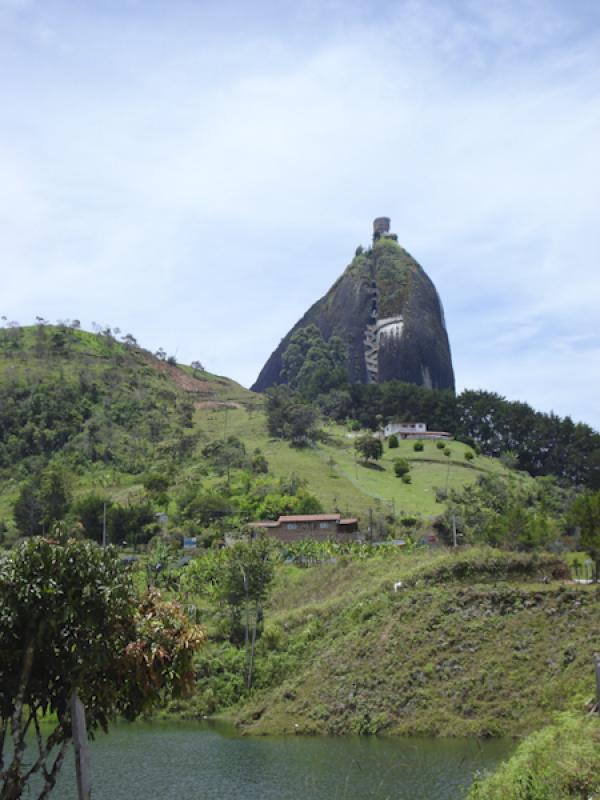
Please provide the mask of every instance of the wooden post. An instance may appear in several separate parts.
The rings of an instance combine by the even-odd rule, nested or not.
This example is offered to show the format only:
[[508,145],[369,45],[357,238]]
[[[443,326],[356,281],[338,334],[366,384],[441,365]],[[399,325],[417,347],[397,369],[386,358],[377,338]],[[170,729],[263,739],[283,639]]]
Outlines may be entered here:
[[91,800],[91,782],[89,748],[87,734],[85,714],[85,709],[76,691],[73,691],[71,698],[71,704],[72,730],[75,754],[76,772],[78,796],[78,800]]
[[454,511],[452,513],[452,521],[453,543],[453,547],[456,548],[457,546],[457,534],[456,519],[456,515]]
[[600,653],[594,653],[595,667],[596,689],[596,709],[597,713],[600,713]]

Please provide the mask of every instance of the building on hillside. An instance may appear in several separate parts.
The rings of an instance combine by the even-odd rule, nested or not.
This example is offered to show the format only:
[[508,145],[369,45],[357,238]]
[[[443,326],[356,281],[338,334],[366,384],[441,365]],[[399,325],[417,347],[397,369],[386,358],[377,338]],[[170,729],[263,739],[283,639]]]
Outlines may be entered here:
[[278,520],[266,520],[250,523],[249,527],[256,533],[263,532],[266,536],[285,542],[291,542],[306,539],[347,541],[358,538],[358,518],[344,518],[338,513],[332,514],[296,515],[279,516]]
[[404,422],[396,420],[391,420],[384,428],[384,437],[387,439],[390,435],[395,435],[400,439],[417,439],[421,440],[452,439],[452,434],[448,432],[438,431],[428,431],[426,423],[420,422]]

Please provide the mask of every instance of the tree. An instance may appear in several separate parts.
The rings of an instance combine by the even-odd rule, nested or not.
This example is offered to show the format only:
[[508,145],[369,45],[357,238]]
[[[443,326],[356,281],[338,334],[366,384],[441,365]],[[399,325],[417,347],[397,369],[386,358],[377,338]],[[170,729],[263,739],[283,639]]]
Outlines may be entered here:
[[51,466],[42,472],[40,484],[39,495],[42,517],[46,530],[50,530],[53,523],[63,519],[70,505],[71,495],[68,479],[63,469],[57,466]]
[[251,468],[253,473],[258,474],[264,474],[268,473],[269,469],[268,461],[260,449],[256,449],[252,457],[251,462]]
[[168,494],[169,480],[169,476],[154,472],[149,472],[143,478],[143,485],[146,492],[153,501],[162,507],[167,507],[169,500]]
[[299,447],[309,445],[317,438],[319,417],[317,409],[313,406],[303,401],[301,397],[287,386],[276,386],[266,392],[266,409],[268,433],[272,436],[289,440],[292,445]]
[[262,632],[263,618],[263,605],[268,595],[274,576],[272,543],[265,539],[256,539],[249,542],[238,542],[231,547],[217,552],[211,552],[190,564],[182,580],[185,590],[201,593],[209,596],[219,604],[227,621],[230,641],[238,645],[244,644],[246,656],[245,662],[245,680],[247,688],[251,688],[255,642]]
[[[131,579],[112,548],[102,549],[91,543],[83,543],[61,537],[56,541],[38,538],[28,540],[0,560],[0,797],[4,800],[19,800],[28,789],[29,779],[38,775],[44,785],[37,798],[46,798],[53,788],[73,734],[70,711],[71,698],[75,692],[86,708],[87,726],[92,735],[99,727],[106,731],[110,720],[117,714],[131,720],[152,708],[166,696],[183,690],[192,679],[192,655],[205,638],[203,632],[188,621],[178,604],[163,602],[157,592],[138,601]],[[41,718],[52,714],[56,720],[51,729],[41,728]],[[8,733],[12,740],[12,751],[4,751]]]
[[101,544],[103,538],[104,518],[105,505],[108,510],[113,505],[111,501],[100,495],[92,493],[79,499],[74,505],[71,511],[72,517],[75,520],[82,526],[84,535],[89,538]]
[[15,522],[21,535],[28,536],[39,534],[49,530],[54,523],[63,519],[69,507],[70,501],[70,492],[67,475],[59,466],[51,466],[36,475],[23,485],[15,502],[14,509]]
[[14,516],[17,529],[22,536],[32,536],[41,533],[42,529],[42,512],[39,497],[38,485],[36,480],[31,479],[22,486],[14,505]]
[[248,460],[246,454],[246,448],[243,442],[237,436],[230,436],[225,440],[214,440],[204,447],[202,451],[202,455],[210,460],[218,475],[222,475],[226,474],[229,481],[229,478],[231,469],[241,468],[248,465]]
[[364,434],[356,439],[354,447],[356,451],[364,461],[379,460],[383,453],[383,446],[380,439],[370,434]]
[[267,539],[258,539],[248,544],[241,542],[234,545],[229,551],[223,583],[221,588],[222,596],[230,610],[232,622],[232,633],[235,637],[236,628],[243,627],[246,658],[246,686],[251,689],[255,644],[262,627],[263,617],[262,606],[268,594],[274,573],[271,557],[272,545]]
[[580,495],[572,504],[569,515],[569,523],[580,531],[580,546],[589,553],[595,563],[595,579],[597,583],[600,578],[600,491]]
[[295,331],[290,338],[289,343],[282,355],[282,378],[292,388],[309,400],[313,400],[319,395],[347,385],[348,381],[346,366],[347,357],[346,348],[342,340],[334,335],[327,342],[316,325],[312,324]]

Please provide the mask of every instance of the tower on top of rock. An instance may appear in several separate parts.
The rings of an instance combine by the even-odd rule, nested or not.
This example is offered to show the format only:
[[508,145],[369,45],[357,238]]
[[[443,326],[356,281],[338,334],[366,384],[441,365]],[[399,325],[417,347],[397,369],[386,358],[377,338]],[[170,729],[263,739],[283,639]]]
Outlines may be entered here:
[[398,238],[395,233],[390,233],[390,227],[391,219],[387,217],[377,217],[373,223],[373,241],[374,243],[381,238],[391,239],[397,242]]

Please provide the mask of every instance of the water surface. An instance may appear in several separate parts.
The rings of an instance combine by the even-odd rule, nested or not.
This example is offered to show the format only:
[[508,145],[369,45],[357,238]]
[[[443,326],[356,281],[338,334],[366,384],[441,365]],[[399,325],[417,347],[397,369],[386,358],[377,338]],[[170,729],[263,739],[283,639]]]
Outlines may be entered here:
[[[506,740],[487,741],[410,738],[396,739],[354,737],[333,738],[319,737],[238,737],[229,726],[209,724],[160,722],[151,724],[118,724],[106,735],[100,733],[92,746],[93,800],[205,800],[390,800],[458,800],[464,797],[475,770],[490,769],[510,754],[514,744]],[[73,760],[71,756],[65,760],[61,778],[52,797],[56,800],[76,800]]]

